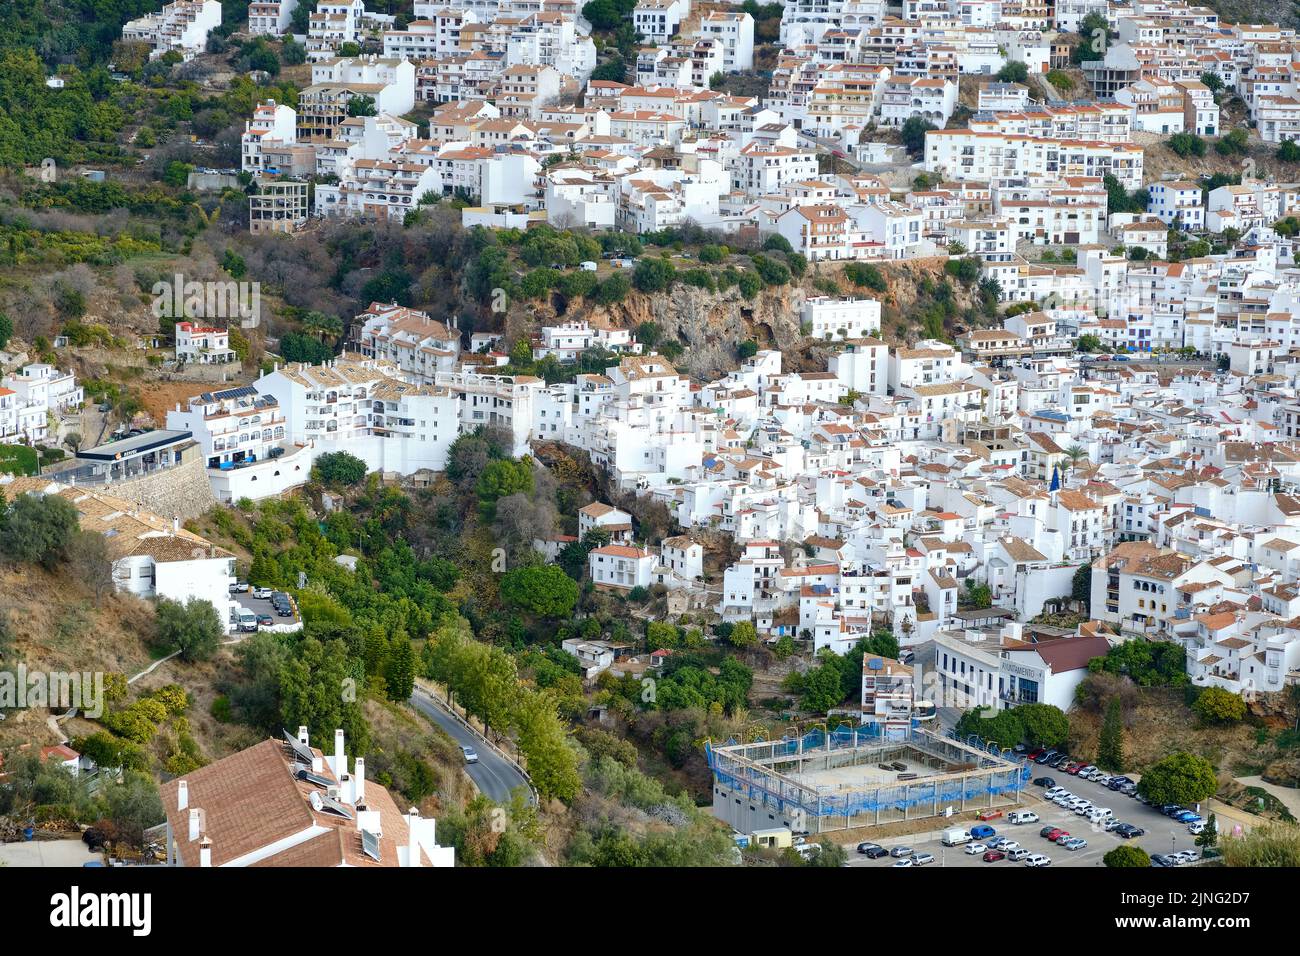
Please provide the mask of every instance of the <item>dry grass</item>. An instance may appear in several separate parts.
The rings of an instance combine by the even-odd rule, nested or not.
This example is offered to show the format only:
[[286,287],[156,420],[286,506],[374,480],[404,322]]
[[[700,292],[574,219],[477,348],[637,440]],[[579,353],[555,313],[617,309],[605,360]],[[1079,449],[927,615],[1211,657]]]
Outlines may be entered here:
[[[151,658],[147,641],[153,630],[153,609],[148,603],[127,595],[112,595],[98,603],[92,590],[64,574],[51,574],[39,568],[9,569],[0,569],[0,610],[15,641],[6,668],[23,662],[29,671],[96,672],[133,674],[149,665]],[[46,722],[50,712],[42,708],[11,712],[0,726],[0,749],[16,742],[57,743],[56,735]]]

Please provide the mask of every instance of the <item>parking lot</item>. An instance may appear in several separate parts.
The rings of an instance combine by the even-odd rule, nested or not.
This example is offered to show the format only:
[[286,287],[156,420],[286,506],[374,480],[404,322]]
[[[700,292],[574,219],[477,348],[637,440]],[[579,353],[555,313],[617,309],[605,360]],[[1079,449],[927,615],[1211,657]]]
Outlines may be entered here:
[[[1043,799],[1044,788],[1031,784],[1026,787],[1020,809],[1032,810],[1041,818],[1039,823],[1016,825],[1009,823],[1005,816],[989,822],[999,836],[1007,837],[1032,853],[1049,856],[1052,866],[1101,866],[1104,854],[1118,845],[1126,843],[1139,846],[1150,854],[1163,854],[1196,848],[1193,837],[1184,825],[1162,815],[1158,810],[1095,783],[1032,764],[1035,779],[1045,776],[1096,806],[1110,808],[1118,819],[1143,828],[1147,833],[1133,840],[1125,840],[1099,826],[1091,824],[1084,818]],[[992,868],[1025,865],[1005,860],[994,863],[983,863],[981,854],[966,854],[964,846],[946,847],[940,843],[943,820],[936,820],[936,830],[907,837],[874,841],[888,849],[902,845],[934,855],[935,865]],[[1088,847],[1071,852],[1039,836],[1040,830],[1047,825],[1060,826],[1072,835],[1087,840]],[[896,861],[890,857],[871,860],[856,852],[848,846],[850,866],[889,867]],[[975,824],[964,822],[952,825],[970,829]]]
[[242,607],[258,615],[269,614],[273,619],[275,625],[289,625],[297,623],[299,619],[295,602],[293,615],[283,617],[278,614],[269,599],[259,599],[254,597],[251,591],[239,593],[231,593],[230,598]]

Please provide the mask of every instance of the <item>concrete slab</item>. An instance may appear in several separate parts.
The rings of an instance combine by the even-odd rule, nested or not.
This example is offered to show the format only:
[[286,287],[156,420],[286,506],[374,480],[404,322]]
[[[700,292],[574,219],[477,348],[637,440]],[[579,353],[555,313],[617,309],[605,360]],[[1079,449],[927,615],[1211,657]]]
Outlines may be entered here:
[[0,844],[0,866],[11,867],[79,867],[90,861],[103,862],[103,855],[91,851],[81,839],[61,839],[57,840],[38,840]]

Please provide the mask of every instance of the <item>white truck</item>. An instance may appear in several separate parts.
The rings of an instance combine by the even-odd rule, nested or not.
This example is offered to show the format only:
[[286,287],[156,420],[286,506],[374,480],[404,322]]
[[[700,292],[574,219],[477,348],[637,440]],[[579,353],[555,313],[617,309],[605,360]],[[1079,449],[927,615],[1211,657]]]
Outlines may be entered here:
[[943,831],[941,838],[941,842],[946,846],[956,846],[971,842],[971,835],[963,828],[951,828]]

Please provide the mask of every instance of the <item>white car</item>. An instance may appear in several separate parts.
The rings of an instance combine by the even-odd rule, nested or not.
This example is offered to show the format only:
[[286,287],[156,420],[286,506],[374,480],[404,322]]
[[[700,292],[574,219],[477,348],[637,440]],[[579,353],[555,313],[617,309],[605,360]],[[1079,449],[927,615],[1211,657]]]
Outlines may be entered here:
[[1006,841],[997,848],[1009,854],[1009,853],[1020,848],[1019,842],[1014,841]]
[[1053,803],[1061,807],[1067,807],[1070,805],[1074,798],[1070,796],[1062,794],[1054,799]]
[[1059,786],[1054,786],[1045,791],[1045,797],[1053,800],[1060,795],[1066,793],[1066,788]]
[[982,843],[970,843],[965,846],[964,851],[966,854],[971,855],[981,854],[987,851],[988,847]]
[[1193,821],[1187,825],[1189,833],[1193,835],[1200,835],[1206,830],[1206,823],[1203,821]]
[[1092,805],[1087,802],[1077,805],[1072,808],[1073,812],[1080,816],[1088,816],[1092,811]]
[[1010,862],[1020,862],[1025,860],[1031,855],[1029,850],[1023,848],[1019,848],[1008,852],[1007,857]]
[[1099,785],[1108,787],[1113,778],[1109,774],[1102,773],[1094,776],[1093,781]]
[[1086,779],[1091,779],[1091,775],[1098,771],[1099,768],[1093,765],[1087,765],[1080,769],[1078,776],[1084,777]]
[[1031,854],[1024,859],[1025,865],[1031,867],[1049,866],[1051,863],[1050,857],[1040,854]]
[[902,867],[910,867],[914,865],[911,859],[905,857],[897,860],[891,866],[897,868]]
[[1173,858],[1178,860],[1179,864],[1192,863],[1199,859],[1198,853],[1194,850],[1184,850],[1173,854]]

